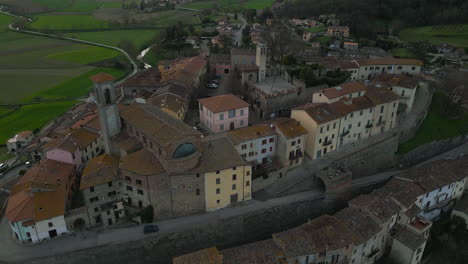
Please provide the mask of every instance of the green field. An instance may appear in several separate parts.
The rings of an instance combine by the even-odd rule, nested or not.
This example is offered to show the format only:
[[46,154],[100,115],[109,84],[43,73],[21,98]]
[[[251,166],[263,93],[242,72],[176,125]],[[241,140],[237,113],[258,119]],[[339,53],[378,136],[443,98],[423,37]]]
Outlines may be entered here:
[[30,25],[32,29],[47,30],[62,30],[83,29],[87,29],[106,28],[110,27],[109,22],[99,20],[95,18],[91,15],[49,15],[38,15],[34,21]]
[[197,12],[182,10],[169,10],[171,11],[166,11],[156,12],[157,16],[147,20],[147,23],[156,26],[161,27],[165,27],[170,25],[175,24],[180,21],[184,24],[200,24],[201,22]]
[[468,112],[456,119],[449,118],[444,111],[446,102],[448,99],[445,95],[438,93],[434,93],[430,111],[417,133],[411,140],[399,146],[398,153],[403,154],[408,152],[419,146],[432,141],[449,138],[468,133]]
[[232,11],[244,9],[262,9],[266,8],[270,6],[274,3],[274,0],[248,0],[244,1],[228,0],[211,0],[209,1],[195,1],[182,6],[182,7],[193,9],[200,10],[212,8],[218,8],[225,11]]
[[415,58],[415,56],[412,51],[407,48],[395,48],[391,50],[391,54],[395,57],[404,58]]
[[9,159],[14,157],[14,154],[8,152],[7,148],[5,147],[0,146],[0,162],[2,162]]
[[71,1],[67,0],[33,0],[33,2],[40,4],[40,5],[45,7],[50,10],[59,10],[65,8],[71,4]]
[[105,60],[116,57],[122,55],[119,51],[111,49],[99,47],[97,46],[81,45],[82,47],[81,49],[70,51],[59,53],[49,55],[48,57],[56,59],[82,64],[87,64],[100,61]]
[[92,82],[89,78],[92,76],[101,72],[107,73],[112,75],[118,79],[124,76],[125,72],[121,70],[110,68],[96,68],[77,77],[63,82],[51,88],[37,93],[32,95],[23,101],[27,102],[46,99],[61,99],[76,98],[80,97],[85,96],[91,91],[92,86]]
[[315,26],[317,27],[313,27],[305,28],[304,31],[315,33],[321,32],[326,30],[325,26]]
[[123,40],[130,41],[136,46],[134,47],[141,48],[148,44],[151,39],[157,34],[161,32],[157,30],[122,30],[118,31],[112,31],[90,32],[70,33],[64,34],[65,36],[84,40],[91,41],[114,46],[118,46]]
[[[89,76],[101,71],[110,73],[120,78],[124,74],[121,70],[97,68],[86,64],[122,55],[118,52],[110,49],[78,44],[72,42],[35,36],[9,31],[6,27],[11,20],[8,16],[0,14],[0,78],[2,85],[0,91],[0,104],[15,104],[30,101],[37,97],[45,99],[57,99],[82,96],[88,94],[91,84]],[[21,108],[13,110],[6,108],[0,108],[0,115],[6,115],[0,119],[0,143],[4,141],[19,131],[39,128],[52,119],[62,114],[77,101],[55,101],[23,106]]]
[[77,102],[75,101],[66,101],[64,102],[59,102],[35,104],[31,105],[23,106],[20,110],[16,111],[12,114],[0,119],[0,142],[4,142],[10,137],[20,131],[27,130],[34,130],[41,127],[49,121],[54,118],[61,115],[65,112],[72,106]]
[[435,44],[448,43],[455,46],[459,47],[468,48],[468,24],[461,25],[448,25],[432,26],[411,28],[405,29],[400,32],[400,38],[405,41],[412,42],[427,40]]

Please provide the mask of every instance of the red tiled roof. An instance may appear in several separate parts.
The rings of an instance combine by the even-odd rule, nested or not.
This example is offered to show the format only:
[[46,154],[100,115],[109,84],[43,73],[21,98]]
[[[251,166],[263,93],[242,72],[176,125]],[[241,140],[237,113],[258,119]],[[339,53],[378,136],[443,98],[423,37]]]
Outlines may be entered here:
[[349,83],[345,83],[338,86],[333,87],[322,90],[322,92],[327,98],[332,99],[342,96],[366,90],[366,87],[362,84],[358,82],[351,82]]
[[95,83],[99,83],[103,82],[114,81],[115,79],[115,77],[109,74],[101,72],[102,73],[99,73],[90,77],[90,81],[91,80]]
[[206,98],[200,99],[198,99],[199,103],[205,107],[213,113],[217,113],[231,110],[236,109],[247,107],[249,106],[249,104],[238,97],[232,94],[225,94],[227,95],[223,95]]

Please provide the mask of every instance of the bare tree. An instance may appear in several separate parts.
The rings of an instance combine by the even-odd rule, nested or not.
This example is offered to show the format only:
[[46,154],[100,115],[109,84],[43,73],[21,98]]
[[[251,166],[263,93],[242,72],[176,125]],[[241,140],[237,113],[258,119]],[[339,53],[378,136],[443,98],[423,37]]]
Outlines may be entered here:
[[273,62],[280,63],[285,55],[287,55],[289,52],[291,41],[291,36],[287,28],[281,25],[277,24],[269,27],[263,31],[262,37],[266,43],[268,48],[271,52],[271,58]]
[[446,113],[455,109],[465,100],[468,99],[468,72],[464,72],[456,70],[452,70],[439,81],[438,86],[448,97],[447,103],[445,107],[445,111]]

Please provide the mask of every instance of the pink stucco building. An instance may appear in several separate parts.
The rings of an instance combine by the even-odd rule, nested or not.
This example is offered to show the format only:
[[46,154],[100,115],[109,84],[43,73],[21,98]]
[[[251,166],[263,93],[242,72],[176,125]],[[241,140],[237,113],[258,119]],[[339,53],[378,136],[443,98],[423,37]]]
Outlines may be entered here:
[[199,110],[200,120],[202,124],[215,133],[227,131],[248,126],[249,104],[233,94],[225,94],[227,95],[214,96],[214,97],[199,99]]
[[210,57],[210,69],[211,73],[217,76],[229,75],[231,72],[231,62],[230,55],[228,54],[212,54]]
[[81,153],[78,145],[74,141],[69,138],[61,138],[59,139],[55,139],[48,143],[45,147],[45,155],[47,159],[53,160],[75,165],[75,168],[79,168],[82,163]]

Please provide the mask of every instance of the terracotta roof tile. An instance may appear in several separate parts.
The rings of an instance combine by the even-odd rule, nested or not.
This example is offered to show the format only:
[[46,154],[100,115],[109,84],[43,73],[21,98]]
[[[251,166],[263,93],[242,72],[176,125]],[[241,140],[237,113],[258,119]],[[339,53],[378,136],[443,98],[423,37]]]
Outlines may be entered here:
[[365,95],[370,101],[376,105],[378,105],[391,102],[396,101],[400,99],[400,97],[393,92],[389,90],[386,86],[379,84],[374,84],[367,86],[367,90],[365,94]]
[[419,83],[418,78],[405,74],[394,74],[384,73],[375,77],[372,81],[372,83],[378,84],[379,83],[390,87],[391,86],[398,86],[406,88],[412,89],[416,88]]
[[184,107],[186,104],[185,98],[168,93],[164,93],[166,94],[162,94],[151,97],[148,99],[148,103],[155,105],[161,108],[166,108],[176,113],[180,111],[180,109]]
[[75,143],[81,148],[83,149],[88,146],[98,138],[99,138],[99,134],[95,133],[82,129],[75,129],[70,132],[70,136]]
[[119,178],[119,159],[112,155],[104,154],[91,159],[88,163],[84,169],[81,177],[80,186],[80,190],[82,190],[105,183],[110,182]]
[[18,133],[17,132],[16,136],[26,138],[33,134],[33,132],[31,131],[23,131]]
[[366,87],[362,84],[359,82],[352,82],[348,83],[345,83],[338,86],[333,87],[325,89],[321,91],[327,98],[332,99],[346,95],[358,92],[365,91]]
[[259,138],[261,138],[275,135],[276,133],[275,129],[273,128],[268,124],[258,124],[248,127],[241,128],[227,132],[234,143],[235,145],[239,144],[243,142]]
[[296,120],[292,118],[283,118],[285,119],[280,119],[274,120],[271,122],[275,124],[275,125],[286,138],[291,139],[304,135],[308,133],[302,125]]
[[178,139],[184,138],[191,135],[196,136],[200,135],[200,132],[187,125],[182,121],[175,118],[162,111],[159,107],[149,104],[140,104],[135,103],[128,105],[119,105],[120,115],[124,120],[133,126],[141,130],[150,138],[162,146],[165,146]]
[[176,256],[173,260],[173,264],[223,264],[223,260],[222,256],[215,246],[210,248],[204,249],[181,256],[177,257]]
[[161,84],[161,75],[158,69],[153,67],[137,73],[123,82],[121,85],[123,87],[137,87],[152,88],[156,88],[160,86]]
[[423,62],[419,60],[415,59],[409,59],[389,58],[374,58],[376,59],[372,59],[358,60],[357,61],[360,66],[375,65],[413,65],[422,66]]
[[101,72],[102,73],[99,73],[90,77],[90,81],[91,80],[95,83],[99,83],[103,82],[114,81],[115,79],[115,77],[109,74]]
[[213,113],[218,113],[236,109],[248,107],[250,105],[249,104],[238,97],[232,94],[225,94],[227,95],[223,95],[206,98],[200,99],[198,99],[199,103],[205,107]]
[[154,157],[153,153],[145,149],[142,149],[131,154],[124,156],[120,159],[120,169],[141,175],[153,175],[162,173],[166,172],[166,171],[159,161]]

